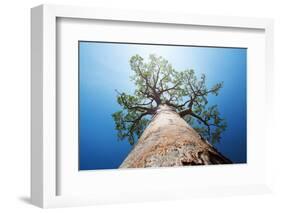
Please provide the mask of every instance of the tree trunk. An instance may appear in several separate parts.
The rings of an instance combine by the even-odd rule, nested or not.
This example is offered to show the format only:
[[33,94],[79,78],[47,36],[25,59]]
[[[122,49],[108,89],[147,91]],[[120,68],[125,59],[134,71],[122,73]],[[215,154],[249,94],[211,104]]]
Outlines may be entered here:
[[228,164],[232,162],[219,153],[213,146],[203,139],[200,136],[192,127],[183,120],[174,109],[166,105],[161,105],[152,120],[139,139],[135,146],[121,165],[120,168],[132,168],[155,167],[165,167],[178,166],[197,165],[224,164]]

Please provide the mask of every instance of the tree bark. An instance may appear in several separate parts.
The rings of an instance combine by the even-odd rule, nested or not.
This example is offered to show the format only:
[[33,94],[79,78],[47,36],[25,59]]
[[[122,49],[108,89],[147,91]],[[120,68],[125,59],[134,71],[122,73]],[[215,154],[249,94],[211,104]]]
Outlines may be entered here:
[[206,141],[188,124],[179,115],[173,108],[167,105],[160,105],[156,113],[132,150],[120,166],[120,168],[132,168],[155,167],[165,167],[178,166],[197,165],[224,164],[229,164],[231,161],[218,152],[213,146]]

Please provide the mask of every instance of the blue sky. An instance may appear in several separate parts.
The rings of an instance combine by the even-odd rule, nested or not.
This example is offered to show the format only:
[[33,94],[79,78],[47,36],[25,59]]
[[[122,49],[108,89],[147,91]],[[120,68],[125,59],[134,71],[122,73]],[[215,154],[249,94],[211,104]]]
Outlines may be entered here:
[[116,100],[116,94],[115,89],[129,93],[134,92],[134,86],[129,77],[132,73],[129,63],[131,56],[138,54],[147,59],[150,53],[166,58],[176,70],[193,69],[198,76],[204,73],[206,76],[206,82],[208,86],[223,81],[224,85],[218,96],[209,95],[209,102],[212,104],[217,104],[222,117],[226,119],[228,125],[226,130],[223,134],[220,143],[214,144],[218,151],[230,159],[235,163],[245,163],[247,146],[246,141],[246,73],[247,50],[243,48],[226,48],[204,47],[180,46],[150,45],[111,43],[84,42],[79,42],[79,116],[80,120],[79,127],[79,170],[108,169],[118,168],[131,149],[131,145],[126,141],[118,141],[114,121],[111,114],[121,109]]

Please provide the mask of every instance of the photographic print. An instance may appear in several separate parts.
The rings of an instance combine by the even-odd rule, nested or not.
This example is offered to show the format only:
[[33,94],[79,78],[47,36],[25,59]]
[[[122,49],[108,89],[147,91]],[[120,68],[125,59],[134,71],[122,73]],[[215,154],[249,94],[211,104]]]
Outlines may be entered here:
[[79,109],[79,170],[117,169],[121,168],[174,167],[203,165],[247,163],[247,104],[246,99],[247,49],[234,47],[213,47],[161,44],[149,44],[89,41],[78,41],[79,53],[79,79],[79,95],[78,99]]

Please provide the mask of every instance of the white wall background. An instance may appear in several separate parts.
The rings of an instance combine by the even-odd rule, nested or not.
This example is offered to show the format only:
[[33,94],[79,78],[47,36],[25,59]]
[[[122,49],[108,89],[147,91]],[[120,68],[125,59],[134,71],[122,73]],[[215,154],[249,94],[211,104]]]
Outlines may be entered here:
[[[0,92],[1,96],[0,113],[0,154],[0,212],[36,212],[41,210],[29,204],[30,152],[30,62],[30,8],[43,3],[68,4],[75,5],[120,8],[175,12],[182,12],[194,14],[207,14],[256,17],[267,17],[275,19],[275,88],[273,92],[275,99],[274,128],[275,136],[273,151],[273,157],[274,181],[275,185],[273,194],[266,195],[216,198],[207,198],[165,202],[129,204],[73,208],[66,211],[73,212],[79,211],[88,212],[193,212],[245,212],[276,212],[281,210],[280,202],[281,198],[281,160],[280,156],[281,140],[279,133],[281,129],[280,119],[281,99],[281,76],[280,72],[281,66],[280,58],[281,54],[281,7],[278,0],[262,0],[258,1],[244,0],[214,0],[210,1],[196,0],[171,0],[167,1],[161,0],[140,0],[136,1],[108,0],[82,0],[78,1],[70,0],[43,1],[33,0],[9,0],[1,2],[0,11],[0,66]],[[61,212],[67,209],[52,209],[46,211]]]

